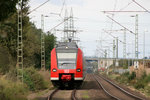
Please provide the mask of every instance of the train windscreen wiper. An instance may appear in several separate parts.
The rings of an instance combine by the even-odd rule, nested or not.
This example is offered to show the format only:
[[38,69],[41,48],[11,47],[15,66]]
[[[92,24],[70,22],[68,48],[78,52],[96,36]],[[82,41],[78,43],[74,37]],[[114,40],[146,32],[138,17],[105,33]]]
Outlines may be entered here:
[[67,64],[75,64],[73,63],[68,62],[68,63],[66,61],[65,63],[61,63],[61,65]]

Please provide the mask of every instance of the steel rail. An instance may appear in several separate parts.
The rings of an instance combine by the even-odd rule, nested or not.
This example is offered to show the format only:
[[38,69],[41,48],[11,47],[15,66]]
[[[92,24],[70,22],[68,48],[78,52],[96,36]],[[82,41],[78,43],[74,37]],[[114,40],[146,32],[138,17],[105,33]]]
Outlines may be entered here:
[[53,97],[55,93],[59,91],[59,89],[56,89],[49,95],[47,100],[52,100]]
[[114,99],[119,100],[121,100],[115,96],[114,96],[108,92],[98,80],[95,75],[93,75],[95,80],[96,80],[100,87],[102,87],[102,88],[106,94],[107,94]]
[[75,88],[72,92],[71,96],[71,100],[77,100],[75,93],[76,95],[76,90]]
[[98,77],[100,77],[106,81],[111,84],[115,87],[122,91],[123,92],[129,95],[134,98],[136,98],[136,100],[146,100],[133,94],[125,90],[119,86],[115,84],[109,80],[105,78],[102,76],[98,75]]

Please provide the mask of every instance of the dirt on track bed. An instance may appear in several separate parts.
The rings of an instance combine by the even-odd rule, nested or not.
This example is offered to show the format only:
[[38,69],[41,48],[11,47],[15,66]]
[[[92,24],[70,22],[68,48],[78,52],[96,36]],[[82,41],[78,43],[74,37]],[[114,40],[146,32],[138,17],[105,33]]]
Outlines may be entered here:
[[85,79],[82,87],[80,88],[82,89],[77,90],[77,92],[76,96],[78,99],[79,100],[112,100],[112,98],[105,93],[102,89],[103,88],[99,88],[99,86],[97,82],[91,74],[87,74],[86,78]]
[[52,100],[71,100],[71,94],[73,90],[60,90],[54,95]]

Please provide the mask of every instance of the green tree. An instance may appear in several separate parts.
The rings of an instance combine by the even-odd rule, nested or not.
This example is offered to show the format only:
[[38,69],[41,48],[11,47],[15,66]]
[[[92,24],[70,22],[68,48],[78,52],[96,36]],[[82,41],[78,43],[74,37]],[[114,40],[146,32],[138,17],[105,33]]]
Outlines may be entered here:
[[[0,2],[0,41],[0,48],[5,48],[6,52],[9,57],[6,57],[9,61],[7,65],[2,65],[4,64],[0,62],[0,69],[2,72],[1,67],[3,70],[5,66],[8,66],[7,69],[8,72],[10,67],[9,65],[13,66],[13,68],[15,68],[17,55],[16,53],[17,49],[17,30],[18,18],[17,14],[16,5],[18,0],[3,0],[1,1]],[[23,0],[22,6],[23,20],[22,25],[23,23],[23,48],[24,56],[23,54],[24,62],[24,66],[27,67],[33,66],[37,68],[40,68],[41,58],[41,40],[40,42],[41,34],[41,29],[37,29],[37,27],[32,23],[31,23],[27,14],[29,9],[28,2],[30,0]],[[50,51],[54,48],[55,42],[55,38],[52,34],[48,33],[47,32],[47,36],[45,33],[46,57],[46,68],[49,68],[50,62]],[[2,52],[4,51],[0,51],[1,57],[5,57],[5,55],[6,54]],[[8,9],[5,8],[6,7],[9,5],[13,7],[8,7]],[[0,58],[1,62],[2,60],[4,58]],[[12,65],[11,62],[14,62]],[[3,7],[4,6],[5,6],[4,8]]]
[[0,3],[0,22],[6,19],[16,12],[16,5],[18,0],[1,0]]
[[56,43],[56,37],[52,34],[48,32],[46,36],[45,34],[45,51],[46,65],[46,69],[50,69],[50,62],[51,58],[50,60],[51,52],[51,51],[54,47]]

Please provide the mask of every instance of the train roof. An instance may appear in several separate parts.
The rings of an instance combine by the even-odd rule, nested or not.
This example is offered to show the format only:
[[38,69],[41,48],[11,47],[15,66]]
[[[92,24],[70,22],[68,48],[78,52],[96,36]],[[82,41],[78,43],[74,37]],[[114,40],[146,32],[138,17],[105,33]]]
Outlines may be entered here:
[[77,50],[78,47],[76,43],[74,42],[59,42],[56,47],[57,49],[62,48],[62,49],[65,48],[76,48]]

